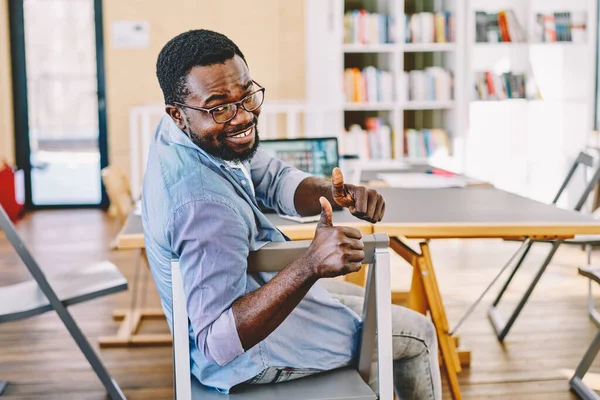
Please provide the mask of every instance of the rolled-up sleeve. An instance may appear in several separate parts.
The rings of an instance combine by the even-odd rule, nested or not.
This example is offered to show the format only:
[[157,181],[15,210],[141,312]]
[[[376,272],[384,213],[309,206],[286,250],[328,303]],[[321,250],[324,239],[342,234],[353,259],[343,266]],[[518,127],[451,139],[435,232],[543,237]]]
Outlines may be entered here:
[[190,202],[179,208],[174,212],[168,233],[173,251],[179,258],[186,300],[187,311],[194,333],[197,347],[206,358],[223,366],[245,352],[238,335],[232,308],[234,301],[245,294],[246,286],[247,259],[249,252],[249,231],[241,216],[223,200],[211,199]]
[[267,154],[266,152],[259,150],[250,163],[251,169],[251,176],[255,189],[257,200],[261,201],[265,206],[272,209],[281,214],[293,216],[299,216],[295,208],[294,199],[295,192],[299,184],[305,179],[311,175],[299,170],[284,162]]

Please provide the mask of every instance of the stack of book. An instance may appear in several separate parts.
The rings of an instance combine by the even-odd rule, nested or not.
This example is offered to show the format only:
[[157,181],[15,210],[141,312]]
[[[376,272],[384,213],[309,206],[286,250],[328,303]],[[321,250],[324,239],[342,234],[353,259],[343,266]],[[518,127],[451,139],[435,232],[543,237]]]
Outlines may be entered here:
[[361,160],[384,159],[393,159],[393,134],[390,127],[379,118],[373,117],[365,119],[365,130],[360,125],[356,124],[351,125],[348,131],[344,134],[342,146],[344,154],[354,154],[359,156]]
[[393,101],[393,81],[391,72],[380,70],[372,66],[368,66],[361,70],[357,68],[347,68],[344,72],[344,84],[345,98],[346,102],[360,103],[367,102],[389,102]]
[[412,129],[407,129],[404,133],[404,150],[405,156],[415,159],[425,158],[427,157],[443,155],[445,156],[450,155],[450,149],[448,133],[442,129],[424,129],[420,130]]
[[405,39],[406,43],[447,43],[455,41],[454,30],[454,18],[451,12],[444,11],[440,11],[435,13],[425,12],[410,15],[404,13],[405,21]]
[[512,9],[508,9],[495,13],[487,13],[483,11],[476,11],[475,21],[476,23],[476,42],[527,42],[527,37],[525,31],[517,19],[516,15]]
[[527,79],[525,74],[517,74],[509,72],[498,75],[490,71],[476,73],[475,82],[476,97],[480,100],[494,100],[517,99],[524,99],[528,97],[526,88],[527,84]]
[[389,15],[374,13],[370,13],[363,9],[346,12],[344,16],[344,43],[349,44],[380,44],[395,43],[395,29],[394,18]]
[[402,77],[403,81],[399,85],[400,94],[399,98],[404,101],[406,100],[415,101],[448,101],[452,100],[453,77],[451,71],[445,69],[441,67],[430,67],[423,70],[415,70],[408,72],[404,72]]
[[536,14],[536,23],[534,27],[534,42],[561,42],[586,43],[586,27],[587,13],[583,11],[581,12],[568,11],[564,12],[555,12],[551,14]]

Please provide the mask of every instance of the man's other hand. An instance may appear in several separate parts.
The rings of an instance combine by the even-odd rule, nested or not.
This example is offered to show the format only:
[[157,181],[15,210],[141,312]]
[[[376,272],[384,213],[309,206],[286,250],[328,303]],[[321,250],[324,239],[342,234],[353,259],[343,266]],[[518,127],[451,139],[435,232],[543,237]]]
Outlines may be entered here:
[[385,209],[385,202],[382,195],[373,189],[369,189],[365,187],[348,184],[344,184],[344,179],[340,168],[334,168],[332,175],[332,192],[334,201],[340,206],[348,208],[351,214],[360,219],[375,223],[381,221],[384,215]]
[[308,262],[306,264],[311,266],[317,278],[322,278],[333,277],[343,275],[360,270],[365,256],[363,249],[362,235],[358,229],[347,227],[337,226],[333,226],[332,219],[332,207],[329,201],[324,197],[319,199],[322,208],[321,217],[317,225],[314,238],[305,256]]

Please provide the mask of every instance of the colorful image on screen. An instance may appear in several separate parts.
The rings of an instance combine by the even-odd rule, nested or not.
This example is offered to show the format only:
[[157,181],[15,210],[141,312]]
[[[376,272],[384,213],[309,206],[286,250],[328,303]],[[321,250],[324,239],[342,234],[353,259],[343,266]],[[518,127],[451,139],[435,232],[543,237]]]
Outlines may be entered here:
[[333,169],[339,165],[337,138],[309,138],[305,139],[269,140],[261,140],[260,144],[260,148],[275,157],[301,170],[319,177],[330,177]]

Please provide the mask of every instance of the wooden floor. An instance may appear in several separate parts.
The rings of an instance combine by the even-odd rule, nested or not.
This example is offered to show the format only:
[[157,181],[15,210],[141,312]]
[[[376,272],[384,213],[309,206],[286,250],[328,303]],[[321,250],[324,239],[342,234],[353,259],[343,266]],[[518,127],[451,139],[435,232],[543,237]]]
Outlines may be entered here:
[[[576,399],[568,390],[568,375],[576,366],[596,331],[585,312],[587,281],[577,275],[576,268],[585,262],[585,254],[580,248],[564,246],[560,249],[525,310],[503,345],[498,343],[485,316],[485,310],[491,299],[491,294],[460,329],[461,347],[472,350],[472,366],[461,373],[460,381],[465,399]],[[9,380],[9,385],[3,396],[7,399],[106,399],[102,386],[55,314],[49,313],[28,320],[0,325],[0,380]],[[18,229],[45,271],[59,272],[64,269],[107,258],[117,264],[131,282],[134,276],[135,251],[108,251],[114,224],[102,212],[94,210],[46,211],[34,213],[18,224]],[[98,349],[97,337],[115,333],[117,326],[111,319],[112,309],[130,305],[130,291],[70,307],[75,318],[102,358],[110,372],[130,399],[172,399],[171,347],[112,349]],[[519,243],[494,240],[441,240],[432,242],[431,248],[450,322],[453,325],[517,247]],[[4,238],[0,237],[0,286],[29,279],[28,274]],[[509,300],[513,301],[523,289],[536,261],[540,261],[547,247],[541,243],[534,251],[527,268],[511,290]],[[400,289],[408,288],[410,269],[395,257],[393,287]],[[148,275],[146,305],[159,306],[158,296]],[[166,322],[159,321],[146,324],[144,330],[167,332]],[[595,363],[593,370],[600,373],[600,361]],[[507,314],[509,303],[502,308]],[[445,388],[444,399],[450,398]],[[594,257],[600,262],[600,253]]]

